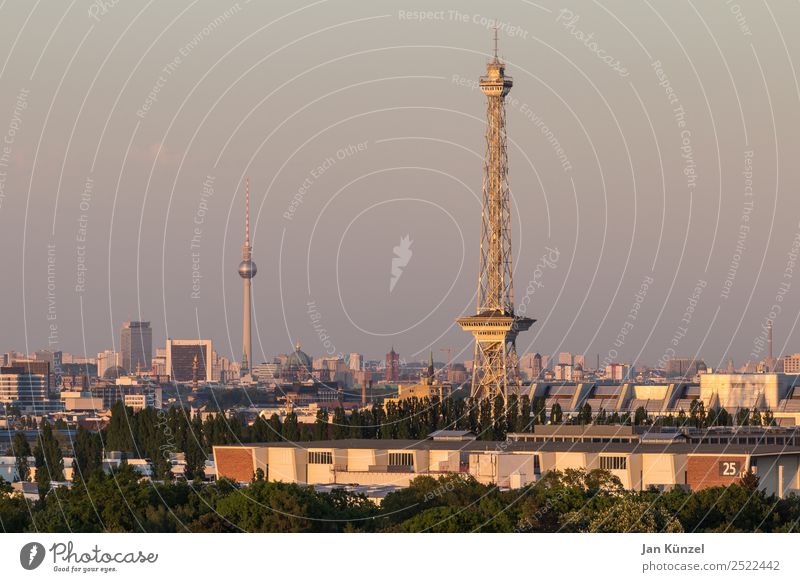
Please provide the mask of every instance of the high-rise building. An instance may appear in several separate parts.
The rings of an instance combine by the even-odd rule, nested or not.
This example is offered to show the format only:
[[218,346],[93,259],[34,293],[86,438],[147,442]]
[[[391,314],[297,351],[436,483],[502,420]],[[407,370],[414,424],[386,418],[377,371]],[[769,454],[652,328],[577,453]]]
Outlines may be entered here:
[[354,371],[358,371],[363,369],[363,356],[358,353],[351,353],[349,356],[349,366],[350,370]]
[[194,358],[197,357],[198,367],[197,377],[200,381],[213,382],[213,353],[211,340],[179,340],[167,339],[166,352],[166,365],[168,374],[174,382],[192,382],[194,375]]
[[121,364],[124,369],[132,374],[138,371],[150,371],[152,358],[152,330],[150,326],[150,322],[142,321],[126,321],[122,325],[120,347],[122,360]]
[[620,363],[611,363],[606,366],[605,373],[605,379],[612,381],[621,382],[628,379],[630,375],[630,368],[628,365]]
[[499,59],[497,47],[497,30],[495,29],[494,57],[487,65],[486,75],[480,78],[480,88],[486,96],[485,153],[483,167],[483,187],[479,274],[476,315],[458,318],[459,325],[474,335],[475,343],[471,396],[477,398],[493,398],[499,395],[506,400],[509,387],[518,388],[520,384],[516,348],[516,340],[518,333],[528,330],[535,320],[515,315],[512,273],[511,208],[509,197],[505,99],[513,84],[512,79],[505,75],[504,63]]
[[256,263],[252,259],[252,251],[249,234],[249,180],[245,181],[245,240],[242,250],[242,260],[238,268],[238,272],[243,281],[243,334],[242,361],[239,373],[243,376],[248,373],[253,361],[251,347],[251,280],[257,273]]
[[539,378],[542,372],[542,356],[537,353],[527,353],[520,357],[519,366],[521,374],[529,380],[533,381]]
[[121,354],[112,350],[106,350],[97,354],[97,375],[101,378],[108,368],[121,366]]
[[795,354],[783,357],[783,372],[787,374],[800,374],[800,352]]
[[393,345],[391,349],[386,355],[385,365],[386,367],[385,380],[388,382],[398,382],[400,377],[400,361],[399,354],[394,351]]
[[691,358],[672,358],[667,361],[665,368],[665,374],[667,378],[687,378],[694,377],[697,373],[698,365],[703,364],[702,360],[698,360]]
[[280,379],[280,372],[281,364],[275,362],[270,363],[261,363],[253,367],[251,371],[253,376],[255,376],[259,382],[273,382]]
[[31,373],[21,366],[0,367],[0,403],[17,407],[24,413],[43,413],[47,405],[47,375]]

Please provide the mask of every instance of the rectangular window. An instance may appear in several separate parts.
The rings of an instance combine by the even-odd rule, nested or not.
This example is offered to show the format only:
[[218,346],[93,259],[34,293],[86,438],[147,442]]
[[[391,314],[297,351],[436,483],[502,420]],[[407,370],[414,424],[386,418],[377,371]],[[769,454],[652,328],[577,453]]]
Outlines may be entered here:
[[413,467],[413,453],[388,453],[388,465],[391,467]]
[[609,456],[600,456],[600,468],[606,470],[623,470],[627,469],[627,457]]
[[324,464],[328,465],[333,464],[332,452],[328,451],[310,451],[309,454],[308,464]]

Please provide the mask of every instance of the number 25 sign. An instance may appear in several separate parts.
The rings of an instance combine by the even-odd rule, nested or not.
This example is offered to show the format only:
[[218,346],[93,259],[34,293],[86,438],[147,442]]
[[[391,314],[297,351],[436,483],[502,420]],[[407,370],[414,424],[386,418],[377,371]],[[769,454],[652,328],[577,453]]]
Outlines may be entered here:
[[739,475],[741,470],[741,461],[732,461],[719,461],[719,476],[734,477]]

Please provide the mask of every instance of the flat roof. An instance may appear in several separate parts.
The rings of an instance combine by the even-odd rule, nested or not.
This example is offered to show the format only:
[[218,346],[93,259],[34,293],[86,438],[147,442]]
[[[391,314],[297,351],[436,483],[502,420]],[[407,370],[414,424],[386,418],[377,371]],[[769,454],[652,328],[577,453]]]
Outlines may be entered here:
[[800,454],[800,446],[767,445],[717,444],[667,443],[660,444],[635,442],[625,443],[490,441],[442,441],[403,439],[343,439],[318,441],[292,442],[249,443],[238,445],[220,445],[213,448],[236,448],[240,447],[269,448],[331,449],[424,450],[439,450],[473,452],[561,452],[625,454],[631,453],[648,454],[706,454],[755,455]]

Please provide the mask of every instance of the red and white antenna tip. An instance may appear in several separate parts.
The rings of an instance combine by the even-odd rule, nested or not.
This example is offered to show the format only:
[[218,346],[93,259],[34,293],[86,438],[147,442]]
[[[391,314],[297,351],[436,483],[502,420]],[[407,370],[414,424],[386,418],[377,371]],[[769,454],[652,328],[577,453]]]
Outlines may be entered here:
[[249,244],[249,183],[249,178],[246,178],[245,186],[246,200],[245,232],[245,236],[246,244],[250,245]]

